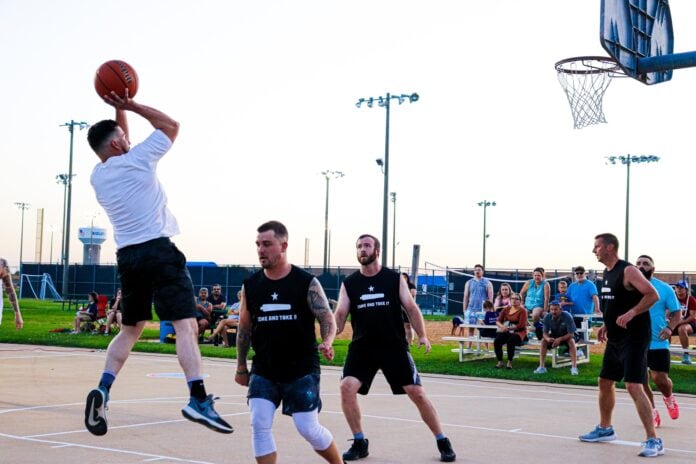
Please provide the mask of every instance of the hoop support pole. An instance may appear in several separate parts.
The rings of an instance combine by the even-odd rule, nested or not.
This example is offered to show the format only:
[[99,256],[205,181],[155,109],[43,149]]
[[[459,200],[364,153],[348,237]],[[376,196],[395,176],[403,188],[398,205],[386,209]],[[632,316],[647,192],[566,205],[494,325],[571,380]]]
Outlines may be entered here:
[[637,74],[640,75],[656,72],[666,71],[683,68],[696,67],[696,51],[688,52],[641,58],[638,60],[637,67]]

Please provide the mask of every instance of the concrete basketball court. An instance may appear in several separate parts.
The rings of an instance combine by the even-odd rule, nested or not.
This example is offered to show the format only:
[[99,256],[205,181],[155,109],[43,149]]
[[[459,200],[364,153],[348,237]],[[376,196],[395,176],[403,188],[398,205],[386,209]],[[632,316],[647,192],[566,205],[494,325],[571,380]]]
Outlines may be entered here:
[[[175,356],[133,353],[113,387],[109,413],[109,433],[102,437],[93,436],[84,429],[83,420],[85,395],[97,382],[106,353],[80,349],[1,344],[0,355],[0,463],[98,463],[253,463],[248,410],[245,400],[246,389],[233,384],[234,360],[204,359],[207,390],[219,396],[216,408],[236,429],[232,435],[219,434],[184,419],[179,411],[187,400],[187,390]],[[426,375],[422,379],[457,453],[459,462],[474,463],[505,462],[593,463],[643,460],[636,456],[644,436],[631,400],[624,391],[618,392],[614,423],[619,439],[611,444],[589,444],[578,442],[577,436],[590,430],[597,422],[597,389],[529,383],[517,383],[448,376]],[[360,398],[366,435],[370,440],[370,456],[359,463],[431,463],[440,461],[433,437],[419,418],[418,413],[405,396],[393,397],[382,377],[377,379],[369,396]],[[663,404],[658,405],[664,422],[659,432],[668,448],[660,463],[692,463],[696,461],[696,396],[678,395],[682,415],[676,422],[669,419]],[[341,413],[338,392],[340,369],[324,368],[322,379],[323,410],[320,421],[331,430],[341,451],[347,450],[351,436]],[[281,463],[321,463],[320,459],[295,431],[290,418],[277,414],[274,429]]]

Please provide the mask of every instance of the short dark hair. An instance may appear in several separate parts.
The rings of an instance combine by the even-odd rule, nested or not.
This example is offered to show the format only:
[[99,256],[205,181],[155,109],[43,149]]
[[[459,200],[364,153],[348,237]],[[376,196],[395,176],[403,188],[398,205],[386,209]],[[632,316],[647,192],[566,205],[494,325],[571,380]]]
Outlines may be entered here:
[[262,233],[270,230],[274,232],[275,237],[282,241],[284,240],[287,241],[289,237],[288,231],[286,227],[282,223],[278,221],[272,220],[264,223],[257,228],[257,233]]
[[483,308],[494,308],[494,307],[493,303],[489,300],[485,300],[482,305]]
[[375,250],[380,250],[381,246],[380,242],[378,238],[370,234],[363,234],[358,237],[358,241],[364,238],[369,238],[373,239],[374,243],[374,246]]
[[96,292],[93,291],[88,293],[88,295],[92,297],[93,301],[96,303],[98,300],[98,294]]
[[480,264],[476,264],[475,266],[474,264],[474,269],[478,268],[477,267],[482,269],[482,271],[485,271],[484,267]]
[[614,245],[615,250],[618,251],[619,249],[619,243],[618,239],[614,234],[608,233],[603,233],[596,236],[595,235],[595,240],[600,239],[604,244],[609,245]]
[[545,275],[545,271],[543,267],[537,267],[533,269],[533,272],[539,272],[543,275]]
[[643,254],[643,255],[638,256],[638,259],[645,258],[649,260],[654,266],[654,261],[652,257],[648,255]]
[[100,121],[89,128],[87,136],[88,142],[93,151],[97,153],[102,149],[104,144],[114,133],[119,124],[114,120],[109,119]]

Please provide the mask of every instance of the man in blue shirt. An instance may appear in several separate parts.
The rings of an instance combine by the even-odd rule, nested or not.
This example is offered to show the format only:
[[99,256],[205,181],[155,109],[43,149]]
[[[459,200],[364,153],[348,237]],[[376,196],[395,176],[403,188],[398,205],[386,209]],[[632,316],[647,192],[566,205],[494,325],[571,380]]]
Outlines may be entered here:
[[[651,340],[647,356],[647,363],[651,378],[663,395],[663,400],[672,419],[677,419],[679,415],[679,408],[673,394],[672,382],[669,377],[670,363],[671,365],[669,346],[671,336],[681,317],[681,309],[675,293],[671,286],[653,276],[654,272],[654,261],[649,255],[640,255],[637,260],[636,265],[643,274],[657,290],[660,299],[650,308],[651,330]],[[656,428],[661,425],[661,419],[655,405],[648,378],[646,378],[644,389],[653,407],[653,421]],[[666,315],[669,311],[669,323]]]

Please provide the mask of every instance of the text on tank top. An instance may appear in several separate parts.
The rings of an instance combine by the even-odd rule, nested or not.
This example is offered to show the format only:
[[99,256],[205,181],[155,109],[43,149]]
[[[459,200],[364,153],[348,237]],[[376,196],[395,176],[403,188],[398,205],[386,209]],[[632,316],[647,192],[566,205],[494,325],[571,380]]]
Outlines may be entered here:
[[315,318],[308,305],[308,292],[313,276],[293,265],[290,273],[281,279],[273,280],[266,277],[263,271],[257,272],[244,282],[246,306],[250,314],[252,323],[251,340],[254,353],[252,372],[274,381],[287,382],[311,373],[319,373],[319,362],[315,329]]
[[602,278],[601,299],[601,305],[608,337],[610,341],[622,341],[630,338],[638,342],[650,339],[650,317],[647,311],[633,318],[627,325],[626,329],[619,327],[616,323],[617,318],[633,308],[642,299],[642,294],[636,290],[629,290],[624,285],[624,276],[626,267],[632,265],[624,260],[619,260],[610,271],[605,269]]
[[369,277],[365,276],[358,271],[347,277],[344,284],[350,303],[350,313],[353,332],[352,344],[359,345],[365,344],[403,348],[408,349],[401,313],[401,309],[399,293],[400,275],[390,269],[382,268],[376,275]]

